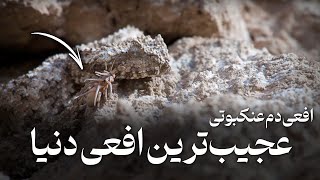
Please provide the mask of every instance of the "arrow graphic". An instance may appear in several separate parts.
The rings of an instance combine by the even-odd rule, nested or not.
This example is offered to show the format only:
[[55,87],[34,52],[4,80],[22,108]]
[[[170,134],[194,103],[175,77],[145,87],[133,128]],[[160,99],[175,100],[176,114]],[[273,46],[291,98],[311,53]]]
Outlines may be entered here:
[[52,39],[58,42],[67,48],[71,53],[69,53],[70,57],[77,63],[81,70],[83,70],[83,67],[80,55],[77,47],[77,55],[70,46],[60,39],[52,35],[45,33],[38,32],[34,32],[30,34],[40,35],[51,38]]

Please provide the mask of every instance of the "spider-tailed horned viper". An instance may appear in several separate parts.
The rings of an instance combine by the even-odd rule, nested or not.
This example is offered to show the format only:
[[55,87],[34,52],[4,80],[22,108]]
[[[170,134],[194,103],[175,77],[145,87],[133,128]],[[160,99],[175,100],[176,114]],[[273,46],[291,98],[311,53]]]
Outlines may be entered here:
[[100,106],[101,97],[107,98],[112,96],[112,83],[118,79],[138,79],[162,75],[170,71],[170,67],[169,63],[170,57],[167,47],[160,35],[158,35],[153,39],[149,36],[143,36],[136,38],[123,41],[117,44],[107,45],[94,44],[99,47],[80,48],[80,50],[84,69],[80,70],[73,62],[71,69],[71,74],[75,81],[75,82],[80,84],[84,83],[85,87],[81,91],[74,99],[85,96],[87,97],[87,104],[95,106]]

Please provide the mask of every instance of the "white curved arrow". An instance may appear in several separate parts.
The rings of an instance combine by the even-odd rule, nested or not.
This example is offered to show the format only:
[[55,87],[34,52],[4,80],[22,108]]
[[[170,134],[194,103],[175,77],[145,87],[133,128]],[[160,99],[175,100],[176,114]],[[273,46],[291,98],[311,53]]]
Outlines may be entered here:
[[36,32],[32,32],[34,33],[30,33],[33,34],[40,35],[48,37],[58,42],[67,48],[71,53],[69,53],[70,57],[77,63],[81,70],[83,70],[83,67],[80,55],[77,47],[77,55],[70,46],[60,39],[52,35],[46,33]]

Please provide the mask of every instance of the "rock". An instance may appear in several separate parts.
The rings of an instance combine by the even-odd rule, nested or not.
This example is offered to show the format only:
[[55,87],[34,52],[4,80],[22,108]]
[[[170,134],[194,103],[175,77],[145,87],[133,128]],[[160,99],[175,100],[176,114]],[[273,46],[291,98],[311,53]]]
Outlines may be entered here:
[[320,6],[319,2],[315,1],[302,2],[297,0],[293,1],[271,1],[265,2],[252,0],[254,1],[245,1],[242,12],[252,40],[256,48],[261,48],[266,47],[270,52],[274,54],[289,53],[293,52],[298,55],[307,57],[308,59],[319,60],[320,54],[320,43],[316,40],[319,39],[320,25],[319,18],[320,14],[318,10]]
[[240,40],[248,40],[249,38],[244,22],[241,17],[238,2],[227,3],[220,1],[199,1],[195,0],[189,1],[173,1],[169,0],[161,1],[155,1],[147,0],[139,1],[137,0],[129,2],[124,0],[92,1],[79,0],[81,1],[70,0],[62,1],[52,0],[43,1],[33,0],[15,1],[7,0],[0,4],[0,17],[7,17],[0,20],[0,26],[5,28],[0,29],[0,47],[13,51],[43,52],[51,50],[55,47],[61,47],[55,42],[41,37],[34,37],[29,34],[32,32],[41,31],[53,34],[65,40],[72,45],[89,42],[106,36],[128,25],[133,25],[152,35],[160,34],[169,42],[181,37],[197,35],[202,36],[229,37]]
[[[314,173],[312,166],[308,164],[305,171],[299,170],[300,164],[312,157],[318,157],[316,143],[320,137],[318,124],[320,95],[318,90],[320,86],[320,63],[299,57],[294,54],[272,55],[265,49],[255,49],[252,44],[235,40],[197,37],[182,38],[168,48],[170,56],[162,56],[168,61],[172,71],[159,76],[140,79],[121,79],[114,82],[116,96],[106,101],[101,108],[88,107],[85,100],[69,101],[84,87],[83,80],[76,80],[80,75],[87,76],[87,72],[78,70],[78,75],[72,73],[77,65],[65,54],[56,55],[47,59],[41,66],[23,76],[1,85],[0,98],[0,108],[6,115],[1,122],[0,162],[11,162],[6,164],[1,164],[0,169],[5,173],[15,178],[48,179],[101,178],[171,179],[187,179],[217,177],[233,179],[272,178],[290,179],[300,177],[305,173]],[[276,142],[283,136],[288,137],[294,150],[287,156],[275,157],[263,156],[264,164],[260,166],[253,162],[243,166],[234,163],[237,157],[233,156],[228,157],[223,170],[216,156],[197,157],[197,163],[190,166],[165,164],[160,166],[153,166],[146,160],[146,148],[141,156],[135,155],[123,157],[105,156],[100,164],[90,169],[80,161],[81,151],[71,157],[48,158],[49,164],[37,164],[31,150],[30,133],[33,127],[37,127],[37,142],[40,147],[57,140],[49,136],[57,129],[61,135],[60,140],[66,143],[70,134],[75,138],[79,146],[87,149],[101,145],[106,138],[121,137],[126,133],[124,127],[129,124],[134,132],[143,127],[144,132],[145,148],[168,142],[174,145],[180,137],[184,140],[185,150],[182,156],[185,159],[192,156],[191,145],[198,140],[195,134],[199,131],[209,131],[209,139],[213,139],[217,146],[232,146],[236,144],[244,147],[260,138]],[[315,118],[312,124],[296,124],[290,128],[284,128],[281,124],[270,123],[270,127],[265,128],[265,123],[249,124],[250,123],[238,124],[234,127],[221,126],[217,128],[210,127],[208,122],[211,117],[221,117],[220,109],[233,116],[238,116],[240,111],[249,107],[251,112],[261,112],[265,114],[280,112],[285,117],[293,117],[293,113],[305,111],[303,107],[314,108]],[[146,38],[141,31],[132,27],[128,27],[99,41],[79,46],[82,50],[89,49],[98,49],[102,46],[107,46],[136,41],[140,38]],[[88,62],[84,57],[84,69]],[[248,161],[256,161],[255,156]],[[232,175],[228,169],[233,169]]]

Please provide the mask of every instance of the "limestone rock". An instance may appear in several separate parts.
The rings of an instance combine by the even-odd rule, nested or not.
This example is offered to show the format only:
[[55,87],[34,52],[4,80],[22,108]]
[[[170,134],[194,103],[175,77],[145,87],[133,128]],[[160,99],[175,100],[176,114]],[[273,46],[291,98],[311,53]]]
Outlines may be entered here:
[[244,22],[241,17],[237,1],[232,1],[232,3],[228,3],[221,1],[210,1],[206,0],[202,1],[195,0],[189,1],[177,0],[179,1],[164,0],[166,1],[138,0],[134,0],[129,2],[125,0],[110,0],[106,1],[68,0],[65,1],[53,0],[40,1],[36,0],[28,0],[18,1],[6,0],[0,4],[0,16],[5,18],[1,18],[0,23],[1,28],[0,31],[0,47],[15,51],[31,51],[38,52],[51,50],[53,47],[57,47],[57,43],[41,38],[31,36],[30,32],[41,31],[53,34],[61,38],[74,45],[82,43],[86,43],[106,36],[128,25],[133,25],[152,35],[161,34],[168,42],[184,36],[191,36],[196,35],[203,36],[230,37],[241,40],[248,40],[249,38]]
[[[75,81],[78,76],[73,75],[70,68],[77,65],[65,54],[56,55],[45,60],[42,65],[30,72],[1,86],[0,96],[1,118],[1,126],[0,162],[10,162],[0,166],[3,172],[15,178],[48,179],[101,178],[156,178],[155,175],[163,179],[180,178],[182,171],[185,179],[192,179],[200,176],[205,178],[214,177],[237,179],[241,177],[246,179],[255,178],[275,178],[290,179],[314,172],[311,165],[305,164],[306,171],[299,170],[300,164],[313,157],[318,157],[317,148],[319,124],[316,120],[311,124],[297,124],[289,129],[275,123],[265,130],[265,123],[251,124],[238,124],[234,127],[225,127],[211,128],[208,123],[210,117],[222,116],[218,111],[224,109],[235,117],[241,110],[249,107],[251,111],[267,114],[281,112],[284,117],[292,117],[295,112],[304,112],[304,107],[313,108],[318,121],[319,114],[320,63],[301,58],[293,54],[273,56],[266,50],[255,49],[252,44],[235,40],[195,37],[181,39],[169,47],[171,72],[160,76],[140,79],[124,79],[115,81],[115,98],[105,102],[102,108],[88,107],[85,101],[70,101],[75,94],[83,88],[83,84]],[[294,151],[288,156],[271,158],[263,157],[265,164],[258,167],[254,161],[246,166],[235,166],[236,157],[230,156],[222,171],[217,158],[213,156],[199,157],[198,162],[192,166],[192,171],[184,171],[190,167],[170,165],[166,163],[160,167],[151,166],[144,157],[134,156],[122,157],[106,156],[100,165],[90,169],[81,162],[80,154],[70,157],[49,158],[47,165],[37,164],[31,150],[30,133],[33,127],[37,127],[38,137],[37,141],[40,147],[57,140],[49,136],[56,130],[60,132],[62,141],[66,142],[69,135],[74,136],[79,147],[91,148],[102,144],[104,138],[119,137],[125,133],[123,128],[129,124],[133,131],[143,127],[146,147],[167,142],[174,144],[181,136],[187,149],[183,154],[183,159],[192,156],[191,146],[196,140],[196,131],[207,130],[216,143],[221,146],[238,144],[244,146],[260,138],[267,138],[275,142],[282,136],[287,136],[292,144]],[[132,27],[128,27],[99,41],[81,45],[83,49],[97,48],[139,38],[144,33]],[[242,174],[243,168],[248,173]],[[230,167],[234,173],[230,175]]]
[[261,48],[266,47],[270,52],[274,54],[289,53],[293,52],[298,55],[307,57],[308,59],[319,60],[320,54],[320,43],[318,42],[320,29],[320,23],[319,19],[320,15],[319,11],[320,7],[320,3],[317,1],[301,1],[297,0],[291,1],[271,1],[265,2],[252,0],[254,1],[245,1],[242,12],[244,18],[251,38],[256,48]]

